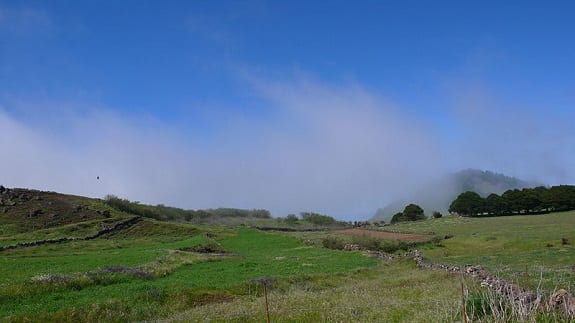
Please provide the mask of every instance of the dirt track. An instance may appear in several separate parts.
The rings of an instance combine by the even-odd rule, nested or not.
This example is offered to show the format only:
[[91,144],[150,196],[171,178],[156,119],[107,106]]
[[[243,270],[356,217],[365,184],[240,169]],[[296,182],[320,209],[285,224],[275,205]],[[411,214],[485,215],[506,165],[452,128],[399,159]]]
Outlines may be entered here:
[[430,235],[416,234],[393,233],[391,232],[376,231],[363,229],[359,229],[349,229],[333,231],[336,233],[343,234],[360,236],[364,235],[377,238],[395,240],[407,240],[411,241],[422,240],[432,237]]

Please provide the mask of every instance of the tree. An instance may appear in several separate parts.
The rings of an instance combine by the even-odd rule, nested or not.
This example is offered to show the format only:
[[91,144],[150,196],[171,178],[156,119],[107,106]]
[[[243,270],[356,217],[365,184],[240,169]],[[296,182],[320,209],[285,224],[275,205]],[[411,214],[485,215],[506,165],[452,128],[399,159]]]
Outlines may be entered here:
[[491,193],[485,200],[485,210],[489,215],[493,215],[497,216],[505,214],[508,212],[508,208],[505,199],[498,195],[494,193]]
[[424,210],[418,205],[414,204],[408,204],[404,209],[402,213],[409,221],[425,220],[426,218],[424,214]]
[[399,212],[394,215],[391,220],[392,224],[400,222],[409,221],[415,221],[427,219],[426,218],[424,214],[424,210],[419,206],[415,204],[409,204],[404,208],[403,212]]
[[298,217],[294,214],[288,214],[286,218],[286,222],[291,223],[296,223],[298,221]]
[[471,191],[466,191],[468,192],[461,193],[451,204],[449,208],[449,212],[457,213],[464,216],[476,216],[482,214],[484,210],[484,201],[479,194]]
[[310,212],[300,212],[301,217],[303,220],[316,225],[329,225],[336,224],[337,222],[333,217],[316,213]]
[[563,211],[575,209],[575,186],[567,185],[560,185],[558,186],[554,186],[548,189],[545,195],[545,200],[550,209],[554,211]]
[[399,222],[408,221],[406,217],[405,218],[402,212],[397,212],[399,213],[394,214],[391,220],[391,223],[394,224]]
[[525,209],[523,203],[523,197],[524,195],[521,190],[517,189],[512,189],[514,190],[508,190],[503,193],[502,196],[504,200],[508,207],[508,212],[509,214],[516,213],[518,214]]
[[442,216],[442,214],[438,211],[433,211],[432,215],[434,219],[435,218],[441,218]]

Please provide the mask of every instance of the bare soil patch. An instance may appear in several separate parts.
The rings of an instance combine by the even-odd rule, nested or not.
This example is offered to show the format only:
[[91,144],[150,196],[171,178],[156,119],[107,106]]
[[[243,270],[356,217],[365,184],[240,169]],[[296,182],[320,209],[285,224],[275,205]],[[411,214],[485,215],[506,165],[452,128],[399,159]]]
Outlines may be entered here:
[[416,234],[397,233],[389,232],[377,231],[362,229],[355,228],[353,229],[349,229],[333,231],[336,233],[350,235],[363,236],[363,235],[377,238],[393,240],[397,240],[412,241],[423,240],[427,239],[431,237],[430,235]]

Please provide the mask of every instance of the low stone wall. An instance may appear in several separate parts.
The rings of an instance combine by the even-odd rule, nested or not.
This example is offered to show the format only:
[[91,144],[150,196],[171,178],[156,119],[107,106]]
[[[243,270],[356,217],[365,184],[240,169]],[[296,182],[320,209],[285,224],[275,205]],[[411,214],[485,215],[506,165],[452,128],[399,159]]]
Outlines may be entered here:
[[66,242],[71,241],[86,240],[90,240],[95,239],[102,236],[116,233],[120,231],[128,228],[132,226],[141,220],[141,216],[137,216],[124,221],[118,223],[112,227],[102,229],[95,233],[91,235],[83,237],[67,237],[52,239],[41,240],[28,242],[23,242],[12,245],[4,246],[0,246],[0,251],[15,249],[25,248],[48,244],[53,244]]
[[575,298],[565,290],[561,289],[555,292],[545,301],[541,294],[530,291],[514,283],[501,279],[496,276],[491,274],[479,265],[474,266],[468,265],[463,268],[448,264],[430,264],[423,261],[422,253],[418,250],[415,250],[410,253],[419,268],[434,269],[439,269],[454,273],[458,273],[468,275],[481,279],[481,286],[489,287],[501,296],[515,304],[521,309],[527,313],[551,311],[560,311],[569,319],[575,318]]

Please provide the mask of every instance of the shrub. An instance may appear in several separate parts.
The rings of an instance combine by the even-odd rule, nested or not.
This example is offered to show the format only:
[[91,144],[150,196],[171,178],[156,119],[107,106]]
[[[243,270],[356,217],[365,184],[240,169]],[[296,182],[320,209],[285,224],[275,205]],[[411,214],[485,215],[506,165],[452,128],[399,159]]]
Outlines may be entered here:
[[197,245],[195,246],[182,248],[179,250],[186,251],[202,253],[226,253],[227,251],[219,244],[215,242],[209,242],[209,243]]
[[340,239],[333,237],[327,237],[323,239],[322,240],[322,246],[325,248],[339,250],[343,250],[345,246],[345,243]]
[[433,218],[441,218],[442,216],[442,214],[438,211],[434,211],[432,214]]
[[380,250],[381,246],[381,240],[371,237],[364,235],[360,235],[362,236],[353,236],[352,239],[352,243],[355,244],[359,245],[361,249],[377,251]]

